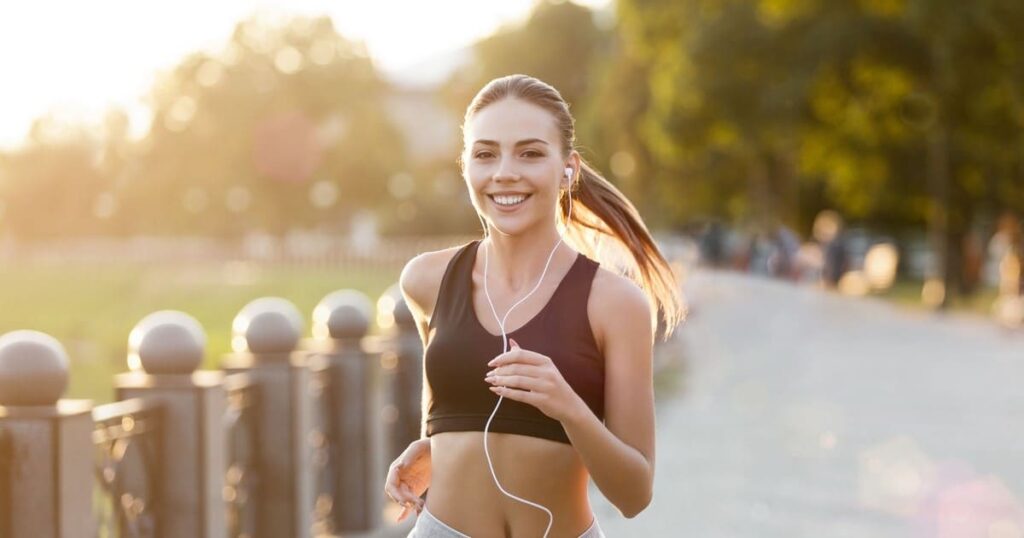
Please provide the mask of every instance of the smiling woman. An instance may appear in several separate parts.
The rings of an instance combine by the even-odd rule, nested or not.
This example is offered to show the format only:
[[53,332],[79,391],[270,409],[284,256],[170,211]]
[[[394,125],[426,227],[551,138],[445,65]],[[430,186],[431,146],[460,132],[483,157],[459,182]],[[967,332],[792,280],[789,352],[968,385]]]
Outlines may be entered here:
[[[479,92],[467,110],[464,125],[463,173],[472,203],[484,227],[484,237],[459,247],[421,254],[407,264],[399,281],[425,344],[422,436],[391,465],[384,489],[389,496],[405,506],[400,519],[413,510],[421,514],[410,536],[473,537],[528,536],[595,537],[604,535],[589,505],[587,482],[592,477],[600,490],[628,518],[647,507],[652,497],[655,441],[652,363],[654,328],[660,312],[667,334],[681,321],[682,311],[675,278],[632,204],[579,156],[567,104],[552,86],[522,74],[493,80]],[[626,253],[628,263],[603,257],[608,241]]]

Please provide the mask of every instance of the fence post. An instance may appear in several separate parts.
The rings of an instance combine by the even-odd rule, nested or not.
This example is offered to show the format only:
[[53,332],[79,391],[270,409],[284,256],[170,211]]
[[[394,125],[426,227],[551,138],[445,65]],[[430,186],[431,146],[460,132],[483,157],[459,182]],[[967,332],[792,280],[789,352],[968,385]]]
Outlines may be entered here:
[[422,380],[422,342],[411,312],[405,302],[399,288],[396,283],[386,291],[378,301],[378,324],[382,330],[384,339],[381,365],[385,378],[384,408],[383,419],[388,428],[386,463],[393,461],[414,441],[420,438]]
[[203,360],[206,337],[201,325],[186,313],[174,311],[158,311],[143,318],[130,333],[128,363],[132,371],[115,376],[116,399],[142,398],[159,403],[161,408],[160,436],[161,476],[155,477],[156,495],[160,502],[157,534],[163,538],[186,537],[221,538],[225,528],[225,510],[222,496],[225,483],[225,435],[222,423],[226,408],[226,398],[222,371],[195,371]]
[[68,356],[62,345],[53,337],[37,331],[19,330],[0,336],[0,424],[7,450],[5,468],[7,490],[0,498],[9,504],[0,508],[6,514],[0,520],[0,533],[11,538],[27,538],[40,536],[75,537],[91,534],[95,526],[92,511],[93,476],[92,405],[90,401],[61,399],[68,382]]
[[336,475],[333,509],[335,528],[340,533],[370,531],[382,522],[383,499],[382,446],[380,420],[380,367],[375,355],[364,348],[364,339],[370,327],[372,304],[365,294],[354,290],[340,290],[327,295],[314,310],[313,339],[303,344],[310,354],[310,360],[324,362],[333,406],[328,417],[333,443],[331,455]]
[[249,302],[234,319],[232,346],[234,352],[222,357],[222,367],[228,372],[247,372],[257,387],[260,402],[255,411],[259,446],[257,466],[258,470],[256,538],[273,538],[287,536],[303,537],[311,534],[313,506],[313,488],[310,444],[312,401],[309,391],[310,375],[302,353],[294,351],[302,333],[302,317],[294,305],[283,298],[265,297]]
[[10,538],[12,534],[11,523],[11,501],[10,472],[13,465],[13,460],[11,448],[11,438],[2,427],[2,423],[0,423],[0,538]]

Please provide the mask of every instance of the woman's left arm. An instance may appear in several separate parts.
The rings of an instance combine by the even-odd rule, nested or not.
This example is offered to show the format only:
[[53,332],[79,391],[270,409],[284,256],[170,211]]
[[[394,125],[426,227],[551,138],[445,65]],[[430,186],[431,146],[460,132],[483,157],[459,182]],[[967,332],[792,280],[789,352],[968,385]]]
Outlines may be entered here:
[[605,365],[605,423],[601,422],[580,398],[573,412],[562,421],[563,427],[600,491],[628,518],[634,517],[646,508],[652,499],[655,461],[655,418],[653,384],[653,332],[649,301],[641,289],[628,279],[611,273],[603,275],[603,282],[595,281],[592,290],[591,318],[602,336]]

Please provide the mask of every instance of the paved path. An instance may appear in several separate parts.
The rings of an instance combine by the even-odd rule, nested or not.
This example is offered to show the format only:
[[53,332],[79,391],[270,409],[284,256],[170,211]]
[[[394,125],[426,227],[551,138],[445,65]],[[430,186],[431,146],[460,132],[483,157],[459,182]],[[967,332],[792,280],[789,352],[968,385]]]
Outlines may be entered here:
[[854,299],[730,273],[697,273],[686,287],[694,312],[680,333],[681,388],[673,393],[658,392],[656,496],[648,509],[634,519],[624,519],[591,483],[591,497],[595,511],[609,537],[657,536],[672,537],[1024,537],[1024,334],[1007,332],[983,319],[911,311],[871,299]]

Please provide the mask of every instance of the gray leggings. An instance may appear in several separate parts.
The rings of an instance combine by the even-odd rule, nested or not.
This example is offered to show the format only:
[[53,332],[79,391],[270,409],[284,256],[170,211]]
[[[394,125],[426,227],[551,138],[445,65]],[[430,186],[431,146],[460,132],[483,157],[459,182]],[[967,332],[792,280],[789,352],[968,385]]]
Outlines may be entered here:
[[[414,527],[406,538],[472,538],[467,535],[460,532],[449,526],[437,518],[424,507],[417,520]],[[579,536],[579,538],[606,538],[598,523],[596,517],[590,527]]]

